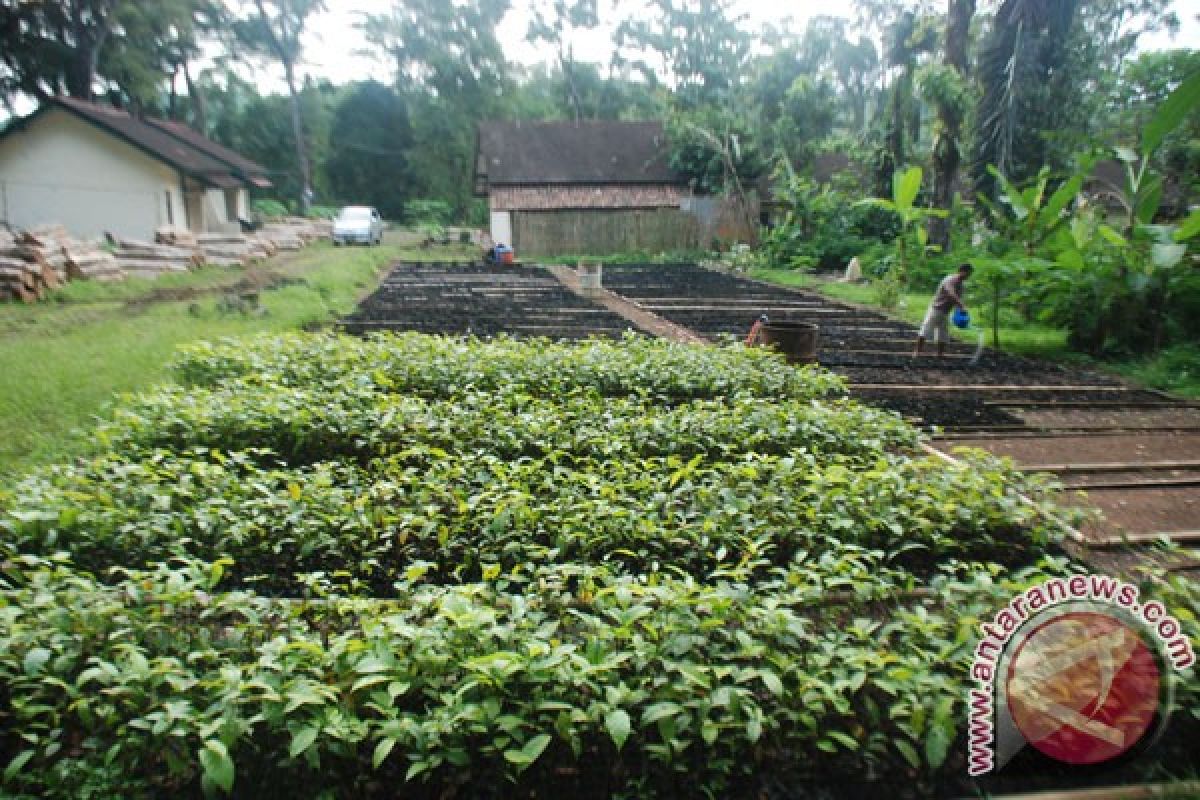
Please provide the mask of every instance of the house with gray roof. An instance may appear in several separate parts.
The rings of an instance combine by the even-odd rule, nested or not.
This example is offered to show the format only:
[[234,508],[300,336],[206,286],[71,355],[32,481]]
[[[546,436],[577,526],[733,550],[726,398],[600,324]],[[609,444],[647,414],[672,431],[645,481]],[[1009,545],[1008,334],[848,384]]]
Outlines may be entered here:
[[549,257],[572,254],[599,255],[638,251],[657,252],[706,246],[724,223],[724,204],[715,198],[694,196],[686,178],[669,167],[667,138],[662,123],[592,120],[540,122],[521,121],[483,122],[478,129],[474,176],[474,195],[488,198],[492,240],[512,245],[520,256]]
[[271,186],[266,169],[177,122],[136,116],[123,110],[70,98],[51,98],[30,116],[13,121],[0,136],[0,223],[16,229],[60,222],[77,237],[112,233],[125,238],[149,239],[158,227],[171,226],[196,232],[237,231],[239,218],[249,217],[249,188]]

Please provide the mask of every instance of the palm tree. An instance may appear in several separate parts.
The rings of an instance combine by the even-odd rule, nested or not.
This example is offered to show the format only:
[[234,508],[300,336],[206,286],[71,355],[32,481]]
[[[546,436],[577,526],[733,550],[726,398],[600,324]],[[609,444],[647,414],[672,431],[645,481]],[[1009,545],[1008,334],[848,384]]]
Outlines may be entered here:
[[1030,169],[1035,173],[1043,161],[1044,148],[1038,135],[1037,114],[1030,99],[1038,87],[1045,84],[1051,74],[1065,64],[1067,34],[1079,10],[1079,0],[1002,0],[979,58],[978,72],[982,93],[975,118],[973,172],[976,188],[990,197],[994,192],[994,183],[987,167],[992,164],[1007,176],[1022,180]]

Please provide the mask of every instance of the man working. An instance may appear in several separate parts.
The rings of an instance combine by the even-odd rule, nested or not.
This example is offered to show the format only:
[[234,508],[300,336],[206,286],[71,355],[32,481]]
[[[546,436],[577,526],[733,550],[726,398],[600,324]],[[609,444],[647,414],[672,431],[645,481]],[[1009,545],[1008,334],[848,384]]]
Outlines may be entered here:
[[913,353],[914,357],[920,356],[926,339],[933,337],[937,345],[937,355],[940,359],[944,354],[945,342],[949,337],[948,318],[951,311],[956,308],[963,309],[962,296],[964,283],[973,271],[972,265],[964,262],[955,272],[945,277],[939,285],[936,293],[928,309],[918,335]]

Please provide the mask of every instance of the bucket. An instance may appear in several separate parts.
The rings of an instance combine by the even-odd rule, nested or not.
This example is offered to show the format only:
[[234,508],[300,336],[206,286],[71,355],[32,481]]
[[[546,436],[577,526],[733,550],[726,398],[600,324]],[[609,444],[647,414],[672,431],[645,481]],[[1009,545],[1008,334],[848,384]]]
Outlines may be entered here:
[[592,263],[580,262],[578,266],[579,285],[581,290],[585,292],[599,291],[602,287],[602,264],[598,263]]
[[802,322],[771,322],[761,326],[759,340],[762,344],[771,346],[784,355],[789,363],[816,363],[817,357],[818,325]]

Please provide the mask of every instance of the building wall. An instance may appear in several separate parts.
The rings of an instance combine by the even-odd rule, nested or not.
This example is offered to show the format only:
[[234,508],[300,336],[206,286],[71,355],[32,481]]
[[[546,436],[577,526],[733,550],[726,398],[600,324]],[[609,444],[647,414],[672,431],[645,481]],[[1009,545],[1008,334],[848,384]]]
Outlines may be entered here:
[[513,211],[513,246],[520,258],[543,258],[570,255],[606,255],[638,251],[655,252],[697,248],[704,244],[703,229],[696,217],[678,209],[661,208],[657,209],[610,209]]
[[493,211],[516,210],[609,209],[678,208],[683,200],[689,195],[689,189],[676,185],[651,184],[645,185],[541,186],[508,186],[492,187],[489,196],[490,206]]
[[177,226],[183,226],[185,203],[177,171],[67,112],[55,108],[35,118],[28,127],[0,138],[0,219],[15,229],[60,222],[75,236],[90,237],[109,232],[128,238],[151,239],[155,228],[167,224],[169,214]]
[[492,187],[489,195],[493,241],[511,242],[520,257],[541,258],[568,255],[606,255],[639,251],[658,252],[709,247],[715,239],[724,244],[755,242],[757,231],[757,207],[742,210],[730,198],[692,195],[686,188],[674,185],[610,185],[606,186],[546,186]]

